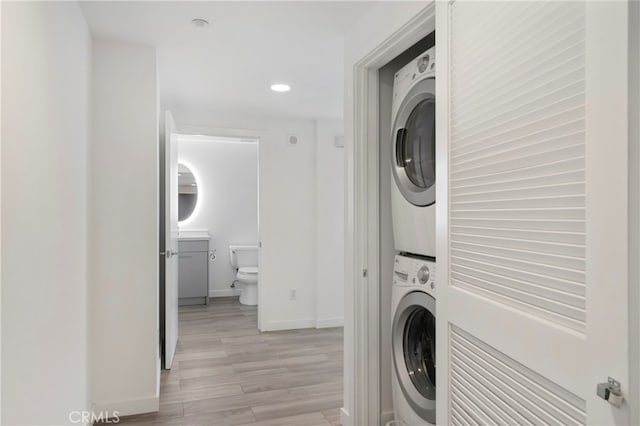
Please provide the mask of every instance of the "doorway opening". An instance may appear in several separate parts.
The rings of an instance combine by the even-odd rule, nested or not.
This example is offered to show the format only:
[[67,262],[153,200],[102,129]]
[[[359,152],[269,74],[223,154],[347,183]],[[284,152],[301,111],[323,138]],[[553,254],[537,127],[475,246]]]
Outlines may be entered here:
[[166,149],[161,163],[165,176],[163,188],[164,202],[164,238],[165,254],[160,273],[162,279],[160,315],[163,369],[171,369],[178,342],[179,317],[184,311],[205,312],[211,300],[227,299],[249,307],[246,311],[255,313],[256,324],[254,328],[258,329],[258,290],[259,242],[258,223],[259,137],[213,136],[205,134],[178,133],[171,114],[167,112]]
[[[341,324],[325,320],[310,327],[305,323],[287,323],[290,329],[273,330],[268,320],[261,324],[261,301],[274,290],[262,286],[259,280],[262,261],[260,213],[264,202],[273,204],[272,193],[261,194],[260,177],[262,173],[262,133],[238,130],[231,136],[210,136],[218,134],[215,130],[198,131],[178,130],[168,140],[176,145],[175,167],[167,166],[166,170],[177,170],[177,184],[174,189],[177,200],[178,278],[177,341],[172,362],[165,360],[160,382],[160,412],[148,415],[157,424],[161,424],[171,416],[162,407],[182,407],[184,415],[198,424],[214,424],[223,417],[230,416],[239,423],[292,418],[301,422],[339,422],[343,398],[343,334]],[[271,224],[266,230],[272,235],[286,232]],[[271,256],[286,256],[281,248],[275,249],[271,246]],[[236,401],[240,406],[231,410],[224,406],[229,401]],[[205,298],[201,297],[203,276],[207,282]],[[327,150],[340,152],[333,139]],[[253,283],[251,273],[255,270],[257,283]],[[290,143],[285,149],[297,149]],[[306,142],[301,137],[297,144]]]
[[185,267],[179,270],[179,305],[191,305],[190,283],[201,285],[206,280],[204,295],[210,298],[239,297],[242,304],[249,306],[259,306],[258,286],[259,264],[259,139],[255,138],[178,134],[178,163],[185,171],[179,174],[179,180],[185,181],[179,185],[178,208],[180,217],[178,224],[180,241],[186,247],[196,239],[208,242],[207,268],[198,269],[188,265],[190,252],[181,253],[178,258],[185,261]]

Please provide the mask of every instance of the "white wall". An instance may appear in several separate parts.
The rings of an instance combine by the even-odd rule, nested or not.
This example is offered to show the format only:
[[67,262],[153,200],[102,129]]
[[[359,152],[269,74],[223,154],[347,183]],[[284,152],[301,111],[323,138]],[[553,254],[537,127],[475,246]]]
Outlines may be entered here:
[[159,363],[158,346],[158,140],[158,105],[155,49],[149,46],[101,40],[93,40],[93,82],[92,139],[90,149],[90,269],[92,285],[91,313],[93,400],[96,410],[119,410],[121,415],[154,410],[158,408]]
[[178,152],[179,162],[188,166],[196,177],[198,192],[197,204],[193,214],[186,220],[179,223],[180,230],[197,229],[207,229],[211,237],[209,250],[216,250],[217,259],[209,264],[209,295],[213,297],[230,296],[239,294],[239,288],[231,289],[230,285],[236,278],[236,270],[230,265],[228,245],[258,245],[258,142],[242,142],[232,139],[221,140],[217,138],[197,137],[181,135],[178,140]]
[[[640,360],[640,313],[638,308],[640,304],[640,121],[637,117],[640,117],[640,2],[629,2],[629,51],[629,90],[630,94],[629,113],[629,183],[630,187],[629,196],[629,229],[630,233],[629,260],[629,315],[630,325],[629,348],[629,360]],[[630,367],[629,397],[630,401],[630,424],[640,424],[640,368],[637,362],[632,361]]]
[[344,148],[335,146],[336,137],[342,138],[344,134],[344,124],[342,120],[317,120],[316,125],[316,207],[317,216],[316,227],[316,327],[323,327],[342,326],[344,321]]
[[[2,293],[2,283],[1,276],[2,278],[1,259],[1,221],[2,202],[1,193],[1,144],[2,136],[1,138],[2,126],[1,127],[2,119],[2,108],[1,106],[2,102],[0,102],[0,425],[2,422],[2,350],[2,328],[1,324],[2,310],[1,311],[2,301],[1,295]],[[1,82],[2,76],[2,56],[1,54],[2,50],[0,41],[0,100],[2,96],[2,86]],[[0,2],[0,35],[2,32],[2,2]]]
[[[2,194],[2,154],[1,156],[2,148],[2,139],[1,135],[2,133],[2,102],[0,102],[0,423],[2,423],[2,260]],[[0,34],[2,34],[2,2],[0,2]],[[0,53],[0,81],[2,81],[2,56]],[[0,82],[0,100],[2,97],[2,85]],[[1,35],[0,40],[2,40]]]
[[[311,120],[294,120],[236,115],[218,111],[192,110],[169,105],[181,133],[205,133],[223,136],[246,136],[259,138],[259,201],[260,227],[259,232],[262,245],[260,256],[259,299],[259,326],[264,330],[312,327],[316,325],[315,308],[316,251],[315,140],[315,123]],[[297,145],[288,145],[287,134],[296,134],[299,140]],[[296,288],[298,300],[290,300],[290,290]]]
[[[316,221],[315,194],[315,127],[313,121],[294,121],[272,122],[269,131],[260,144],[260,236],[262,243],[260,262],[259,293],[262,306],[262,330],[271,330],[310,327],[315,326],[315,289],[316,257],[315,226]],[[290,145],[287,141],[288,132],[298,135],[298,144]],[[290,300],[291,289],[296,289],[297,300]]]
[[87,147],[89,135],[91,38],[77,3],[16,3],[2,4],[2,245],[5,249],[2,253],[2,424],[69,424],[69,411],[88,409],[88,351],[87,218]]

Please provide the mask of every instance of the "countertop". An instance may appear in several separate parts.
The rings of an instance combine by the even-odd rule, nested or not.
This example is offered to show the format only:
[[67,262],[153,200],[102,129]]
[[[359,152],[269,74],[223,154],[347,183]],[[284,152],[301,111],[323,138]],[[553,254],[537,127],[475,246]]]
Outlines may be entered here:
[[180,230],[178,234],[178,240],[210,240],[211,236],[209,235],[208,231],[204,230]]

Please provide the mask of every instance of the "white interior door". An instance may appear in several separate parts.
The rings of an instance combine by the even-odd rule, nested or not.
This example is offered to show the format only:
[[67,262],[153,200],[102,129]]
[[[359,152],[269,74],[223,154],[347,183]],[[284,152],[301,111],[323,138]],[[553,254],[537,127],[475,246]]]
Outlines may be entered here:
[[596,385],[611,376],[621,382],[623,395],[629,390],[628,353],[627,112],[627,2],[491,2],[458,1],[437,3],[437,122],[438,290],[437,299],[439,378],[437,405],[438,424],[626,424],[629,420],[628,404],[618,409],[596,395]]
[[176,134],[176,126],[171,114],[168,110],[165,114],[165,201],[165,254],[166,258],[165,291],[165,368],[171,368],[172,363],[176,348],[178,337],[178,216],[178,152]]

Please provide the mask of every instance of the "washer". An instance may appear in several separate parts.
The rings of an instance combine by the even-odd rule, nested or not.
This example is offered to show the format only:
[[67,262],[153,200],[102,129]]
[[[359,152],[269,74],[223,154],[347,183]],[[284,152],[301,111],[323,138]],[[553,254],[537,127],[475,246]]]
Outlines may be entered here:
[[399,255],[395,256],[392,298],[392,356],[393,360],[392,377],[392,393],[395,417],[401,424],[413,426],[435,424],[436,418],[436,334],[435,262],[421,258]]
[[435,257],[435,83],[435,48],[431,48],[408,64],[395,74],[393,90],[392,115],[392,145],[391,166],[393,178],[391,193],[394,241],[396,250],[400,252]]

